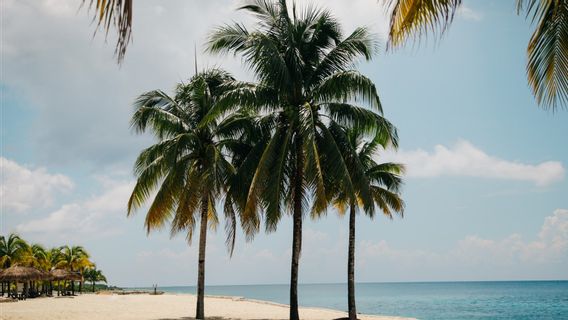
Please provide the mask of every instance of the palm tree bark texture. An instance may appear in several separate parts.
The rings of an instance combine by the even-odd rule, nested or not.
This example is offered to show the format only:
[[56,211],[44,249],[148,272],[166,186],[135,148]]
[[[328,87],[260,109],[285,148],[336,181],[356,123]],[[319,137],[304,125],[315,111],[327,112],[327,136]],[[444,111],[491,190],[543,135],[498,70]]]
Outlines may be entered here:
[[201,209],[200,235],[199,244],[198,271],[198,286],[197,284],[198,297],[196,311],[196,319],[204,319],[204,300],[205,278],[205,262],[206,246],[208,207],[208,197],[206,196],[202,198]]

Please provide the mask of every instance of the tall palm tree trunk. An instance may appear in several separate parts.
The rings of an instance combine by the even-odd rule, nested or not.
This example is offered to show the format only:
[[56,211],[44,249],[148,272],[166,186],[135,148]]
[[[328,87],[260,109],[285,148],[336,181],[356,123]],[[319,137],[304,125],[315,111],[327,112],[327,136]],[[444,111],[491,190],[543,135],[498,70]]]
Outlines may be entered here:
[[196,319],[204,319],[204,291],[205,269],[206,238],[207,234],[207,227],[208,205],[208,197],[204,196],[202,200],[201,217],[200,233],[199,248],[198,273],[197,296],[197,300]]
[[302,191],[303,169],[304,161],[303,156],[301,139],[297,139],[296,144],[296,164],[294,180],[293,229],[292,257],[291,266],[290,297],[290,320],[299,320],[298,301],[298,293],[297,289],[298,285],[299,260],[301,251],[302,233]]
[[356,218],[355,203],[352,202],[350,206],[349,229],[349,237],[348,260],[348,308],[349,320],[356,320],[357,318],[355,299],[355,220]]

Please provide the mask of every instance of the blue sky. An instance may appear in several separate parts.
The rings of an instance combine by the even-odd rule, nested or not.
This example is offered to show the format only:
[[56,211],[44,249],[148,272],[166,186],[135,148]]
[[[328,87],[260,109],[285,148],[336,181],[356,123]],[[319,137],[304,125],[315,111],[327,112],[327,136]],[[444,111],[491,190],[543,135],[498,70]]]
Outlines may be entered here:
[[[397,154],[389,152],[382,157],[404,162],[408,167],[403,196],[407,204],[404,219],[358,219],[357,240],[357,281],[501,280],[514,279],[568,279],[568,184],[566,174],[568,163],[568,111],[548,112],[537,108],[525,78],[525,49],[533,27],[514,11],[514,1],[465,1],[448,33],[442,38],[388,53],[381,51],[374,61],[358,66],[377,83],[387,117],[398,127],[402,146]],[[0,233],[18,232],[24,238],[51,246],[68,243],[86,246],[111,283],[125,286],[190,285],[196,282],[196,246],[188,247],[183,235],[170,239],[167,230],[146,236],[143,226],[143,212],[127,220],[125,206],[133,181],[131,170],[136,153],[153,141],[149,137],[133,135],[128,126],[133,98],[145,91],[155,89],[171,90],[176,83],[192,76],[195,43],[199,47],[212,26],[247,18],[233,10],[238,3],[224,0],[212,1],[144,1],[135,8],[134,41],[121,68],[114,63],[112,34],[106,44],[101,33],[92,39],[93,27],[85,10],[77,11],[76,1],[7,1],[2,2],[1,72],[2,110],[1,140],[2,206]],[[222,227],[208,239],[207,284],[287,283],[292,229],[286,218],[275,233],[258,236],[249,244],[240,237],[233,259],[229,259],[224,248]],[[306,222],[300,282],[345,282],[348,222],[331,210],[325,220]],[[374,0],[318,1],[335,12],[349,31],[361,24],[370,25],[377,34],[384,35],[385,22],[382,10]],[[238,59],[199,56],[199,65],[225,67],[240,78],[251,78]]]

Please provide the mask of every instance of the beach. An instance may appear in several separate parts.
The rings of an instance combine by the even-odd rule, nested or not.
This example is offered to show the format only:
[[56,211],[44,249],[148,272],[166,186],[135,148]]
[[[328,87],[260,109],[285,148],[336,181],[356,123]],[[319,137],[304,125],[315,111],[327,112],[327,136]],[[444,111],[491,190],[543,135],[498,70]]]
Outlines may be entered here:
[[[135,295],[97,294],[85,294],[73,297],[60,297],[31,299],[10,303],[0,303],[0,320],[32,320],[36,319],[51,320],[97,320],[110,319],[125,320],[129,319],[152,320],[185,320],[192,319],[195,311],[196,296],[188,294],[169,294],[157,295],[139,294]],[[243,299],[239,297],[229,297],[207,296],[205,300],[205,309],[207,318],[244,319],[288,319],[288,306],[269,302]],[[335,319],[348,316],[346,312],[319,308],[300,308],[300,315],[302,319],[311,320],[326,320]],[[378,320],[395,320],[412,319],[396,317],[360,315],[359,319]]]

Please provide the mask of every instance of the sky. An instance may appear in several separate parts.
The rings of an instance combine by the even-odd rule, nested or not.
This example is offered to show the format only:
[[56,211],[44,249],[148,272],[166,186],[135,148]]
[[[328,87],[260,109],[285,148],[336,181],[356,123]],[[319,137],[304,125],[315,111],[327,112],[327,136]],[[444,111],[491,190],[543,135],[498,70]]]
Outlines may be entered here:
[[[376,0],[321,0],[312,2],[331,10],[343,24],[346,34],[361,25],[367,25],[383,40],[380,52],[371,62],[361,62],[357,67],[376,83],[386,116],[399,130],[400,150],[382,153],[379,159],[399,161],[407,165],[403,197],[406,203],[405,218],[359,217],[357,223],[356,281],[366,282],[568,279],[568,147],[568,110],[542,111],[533,100],[525,75],[526,46],[534,26],[515,13],[514,0],[465,1],[448,32],[440,39],[431,38],[392,52],[385,52],[386,17]],[[48,246],[83,245],[113,286],[194,285],[197,273],[196,242],[190,247],[182,235],[171,238],[167,229],[147,235],[143,226],[144,210],[126,218],[126,203],[134,183],[132,165],[138,153],[153,142],[151,136],[137,135],[129,128],[133,100],[142,93],[157,88],[170,93],[176,84],[193,76],[196,50],[199,67],[223,67],[241,79],[253,79],[238,57],[210,57],[201,51],[208,33],[215,27],[235,20],[250,23],[250,18],[235,10],[240,2],[221,0],[136,1],[134,9],[133,41],[121,66],[116,65],[113,33],[105,40],[104,33],[93,34],[95,28],[89,12],[74,0],[2,0],[1,5],[1,127],[0,135],[1,203],[0,234],[17,233],[27,240]],[[274,233],[257,235],[252,242],[246,242],[239,232],[234,256],[228,257],[222,227],[208,235],[206,281],[210,285],[287,283],[290,275],[291,219],[286,217]],[[316,221],[305,220],[300,268],[300,283],[338,283],[346,281],[348,221],[330,209],[326,217]]]

